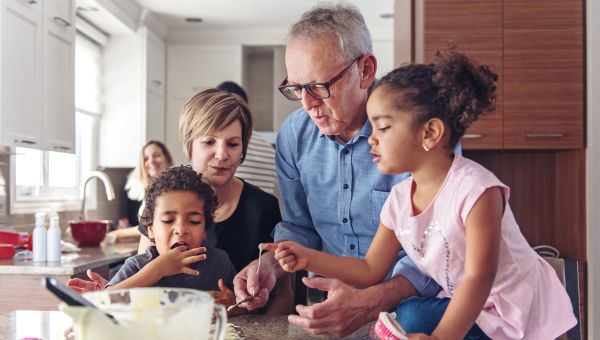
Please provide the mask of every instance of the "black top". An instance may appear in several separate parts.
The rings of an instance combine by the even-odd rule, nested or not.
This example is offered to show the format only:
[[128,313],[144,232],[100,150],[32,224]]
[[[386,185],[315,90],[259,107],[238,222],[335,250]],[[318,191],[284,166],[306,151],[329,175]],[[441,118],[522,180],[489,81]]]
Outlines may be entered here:
[[248,263],[258,258],[258,243],[273,242],[272,232],[276,224],[282,220],[277,198],[253,185],[242,180],[244,184],[238,205],[235,210],[229,218],[216,224],[208,231],[205,245],[222,249],[227,252],[236,270],[241,271]]
[[[206,259],[201,261],[192,263],[189,267],[195,270],[199,271],[200,275],[179,274],[163,277],[153,285],[159,287],[171,287],[196,289],[208,291],[219,291],[218,283],[218,279],[223,279],[225,284],[229,287],[234,287],[232,282],[236,272],[227,254],[223,250],[212,248],[207,248],[206,255]],[[159,256],[156,247],[151,246],[143,253],[128,257],[117,273],[106,286],[112,286],[132,276],[157,257]]]

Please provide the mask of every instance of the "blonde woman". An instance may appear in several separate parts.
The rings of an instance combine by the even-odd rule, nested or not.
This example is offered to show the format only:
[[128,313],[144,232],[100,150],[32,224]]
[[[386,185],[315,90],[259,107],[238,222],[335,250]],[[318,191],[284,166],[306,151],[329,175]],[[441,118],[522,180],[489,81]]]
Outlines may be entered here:
[[[150,184],[150,182],[166,169],[173,165],[172,157],[168,149],[162,142],[154,140],[149,140],[143,147],[141,151],[138,164],[131,172],[128,177],[125,187],[128,198],[134,202],[138,202],[136,209],[139,209],[138,217],[143,209],[143,201],[145,188]],[[120,243],[131,242],[137,242],[141,234],[134,228],[124,228],[110,232],[107,236],[107,241]],[[137,225],[137,215],[134,221],[130,221]]]
[[[240,97],[215,89],[208,89],[197,94],[184,105],[179,120],[179,134],[184,153],[191,162],[192,166],[212,187],[218,198],[218,205],[214,215],[215,227],[207,232],[206,246],[215,246],[227,252],[236,270],[240,270],[257,257],[259,243],[270,242],[272,229],[281,219],[278,202],[274,196],[243,180],[234,176],[238,166],[244,161],[252,131],[252,118],[248,106]],[[101,289],[107,282],[95,273],[88,273],[93,282],[76,279],[68,280],[69,287],[79,291],[87,291]],[[284,299],[278,299],[269,310],[274,313],[289,313],[291,290],[288,282],[280,286]],[[147,237],[142,237],[139,250],[143,251],[151,244]],[[224,287],[222,291],[215,294],[233,294]]]

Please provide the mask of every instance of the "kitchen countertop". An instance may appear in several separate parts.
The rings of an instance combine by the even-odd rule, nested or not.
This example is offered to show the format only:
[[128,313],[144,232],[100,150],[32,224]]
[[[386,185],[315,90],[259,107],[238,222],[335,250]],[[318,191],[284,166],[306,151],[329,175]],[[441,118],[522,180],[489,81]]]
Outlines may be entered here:
[[6,259],[0,260],[0,275],[62,275],[73,276],[84,272],[88,269],[97,268],[119,262],[136,253],[138,247],[138,243],[124,243],[97,247],[82,247],[80,252],[62,254],[61,259],[61,263],[56,265],[38,264],[34,264],[31,260],[27,261],[19,261],[15,262],[11,259]]
[[[0,317],[0,339],[15,340],[26,338],[38,338],[46,340],[65,340],[65,331],[71,327],[71,319],[60,311],[15,311]],[[241,315],[229,319],[228,322],[238,326],[244,334],[245,338],[249,340],[270,339],[320,339],[324,337],[315,337],[288,323],[287,316]],[[371,322],[354,333],[343,339],[369,339],[369,331]]]

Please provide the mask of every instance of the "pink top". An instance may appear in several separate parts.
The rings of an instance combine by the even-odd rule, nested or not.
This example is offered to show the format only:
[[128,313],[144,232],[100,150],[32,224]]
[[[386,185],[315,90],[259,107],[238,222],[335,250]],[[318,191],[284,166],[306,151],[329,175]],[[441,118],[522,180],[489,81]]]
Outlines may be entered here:
[[490,294],[476,323],[491,339],[553,339],[563,334],[576,324],[570,301],[553,268],[531,248],[521,233],[509,205],[509,188],[502,183],[489,171],[475,162],[457,155],[441,188],[428,207],[418,216],[413,215],[411,199],[412,177],[394,186],[382,210],[381,221],[384,225],[394,231],[403,248],[421,270],[436,281],[443,289],[438,297],[452,297],[464,274],[464,265],[466,253],[466,243],[465,222],[473,206],[486,189],[493,187],[501,188],[506,203],[502,223],[498,270]]

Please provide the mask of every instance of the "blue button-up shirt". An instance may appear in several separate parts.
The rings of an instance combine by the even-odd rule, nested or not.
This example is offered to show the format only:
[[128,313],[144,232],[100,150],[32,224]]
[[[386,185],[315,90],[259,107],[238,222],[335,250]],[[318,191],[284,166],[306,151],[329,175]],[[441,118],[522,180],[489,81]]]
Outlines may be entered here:
[[[409,174],[391,175],[382,175],[372,160],[368,139],[373,129],[367,119],[359,133],[345,144],[332,137],[322,134],[304,109],[300,109],[290,114],[282,126],[277,137],[276,164],[284,212],[283,221],[277,224],[274,233],[275,241],[292,240],[311,248],[321,250],[336,255],[363,258],[378,228],[381,210],[393,185],[407,178]],[[402,275],[412,283],[422,296],[435,296],[440,288],[434,281],[420,272],[409,257],[399,255],[392,275]]]

